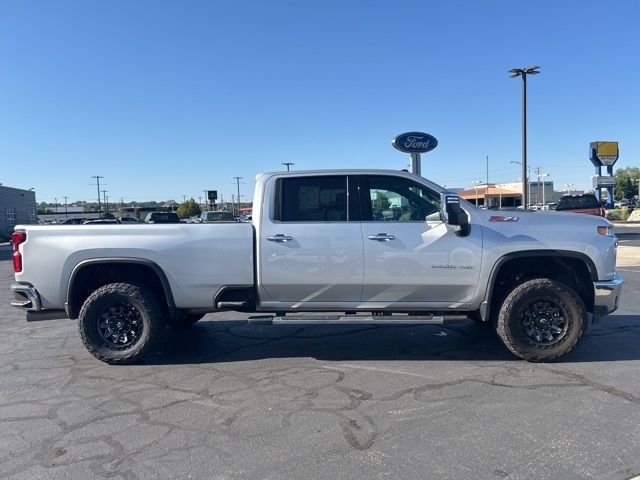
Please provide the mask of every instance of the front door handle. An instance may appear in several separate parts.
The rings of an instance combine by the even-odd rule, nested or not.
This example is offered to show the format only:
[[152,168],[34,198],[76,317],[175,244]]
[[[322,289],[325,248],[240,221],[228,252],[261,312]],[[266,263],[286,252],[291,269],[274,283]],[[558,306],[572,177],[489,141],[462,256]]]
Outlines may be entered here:
[[281,234],[277,234],[277,235],[265,237],[270,241],[282,243],[283,242],[287,242],[292,240],[294,239],[290,236]]
[[379,233],[375,235],[369,235],[368,238],[369,240],[382,241],[386,242],[389,241],[394,240],[396,237],[393,235],[388,234],[384,233]]

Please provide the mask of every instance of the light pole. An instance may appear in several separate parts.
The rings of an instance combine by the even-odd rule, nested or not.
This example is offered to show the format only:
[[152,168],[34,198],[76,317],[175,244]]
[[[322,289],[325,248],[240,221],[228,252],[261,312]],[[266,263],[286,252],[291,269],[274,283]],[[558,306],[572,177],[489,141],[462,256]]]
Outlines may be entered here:
[[[526,184],[527,190],[527,198],[530,199],[531,193],[531,186],[530,182],[531,172],[531,168],[529,164],[527,167],[527,171],[528,175]],[[516,161],[510,161],[509,163],[517,164],[522,166],[522,162]],[[525,208],[528,208],[528,205],[524,203],[524,193],[523,195],[523,202],[522,206]]]
[[511,77],[522,77],[522,175],[523,205],[526,209],[529,201],[528,194],[526,187],[528,181],[527,160],[527,143],[526,114],[527,101],[526,100],[526,81],[527,75],[535,75],[539,73],[539,66],[531,66],[533,67],[519,68],[514,68],[509,71]]
[[282,162],[281,164],[286,166],[287,167],[287,171],[290,171],[290,166],[292,166],[296,164],[292,162]]
[[482,182],[478,180],[473,182],[475,191],[475,202],[476,208],[478,205],[478,187]]
[[[546,203],[545,200],[545,184],[543,181],[542,188],[542,197],[543,201],[542,204],[542,209],[545,210]],[[551,174],[547,173],[539,174],[537,176],[539,186],[540,184],[540,179],[543,178],[547,177]]]
[[102,218],[101,206],[100,191],[100,179],[105,177],[97,175],[99,176],[92,176],[92,178],[95,178],[97,183],[98,199],[98,209],[100,218]]
[[240,202],[240,180],[244,177],[234,176],[236,177],[232,177],[236,180],[237,188],[237,194],[238,208],[237,213],[239,216],[240,212],[241,205]]

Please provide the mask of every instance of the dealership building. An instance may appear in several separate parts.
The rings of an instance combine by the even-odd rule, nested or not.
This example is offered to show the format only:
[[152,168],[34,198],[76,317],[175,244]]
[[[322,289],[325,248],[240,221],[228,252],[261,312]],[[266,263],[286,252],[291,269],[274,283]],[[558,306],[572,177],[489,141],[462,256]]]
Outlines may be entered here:
[[0,185],[0,234],[10,233],[17,224],[33,224],[37,223],[36,210],[36,201],[35,192],[31,190],[27,190]]

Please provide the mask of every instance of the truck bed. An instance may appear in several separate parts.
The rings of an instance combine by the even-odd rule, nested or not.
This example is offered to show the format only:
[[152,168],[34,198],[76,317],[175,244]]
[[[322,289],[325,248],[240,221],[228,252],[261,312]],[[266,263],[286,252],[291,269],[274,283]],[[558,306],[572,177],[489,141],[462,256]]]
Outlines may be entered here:
[[15,229],[27,231],[27,241],[21,245],[24,260],[23,272],[16,274],[16,281],[31,283],[36,280],[43,308],[60,309],[65,303],[69,279],[75,267],[84,261],[105,258],[134,258],[147,260],[155,263],[163,270],[171,287],[175,303],[178,308],[212,308],[214,294],[224,285],[249,286],[254,285],[254,239],[253,226],[248,223],[217,223],[213,224],[150,224],[128,225],[91,225],[19,226]]

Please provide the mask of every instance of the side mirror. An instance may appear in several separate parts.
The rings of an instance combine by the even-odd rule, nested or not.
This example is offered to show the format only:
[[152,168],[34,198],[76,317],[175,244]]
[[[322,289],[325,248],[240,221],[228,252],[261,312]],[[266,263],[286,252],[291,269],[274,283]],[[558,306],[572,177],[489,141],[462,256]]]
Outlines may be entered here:
[[441,217],[446,224],[460,227],[454,232],[459,236],[468,236],[470,232],[470,227],[468,215],[460,206],[460,198],[455,192],[443,192],[441,195]]

